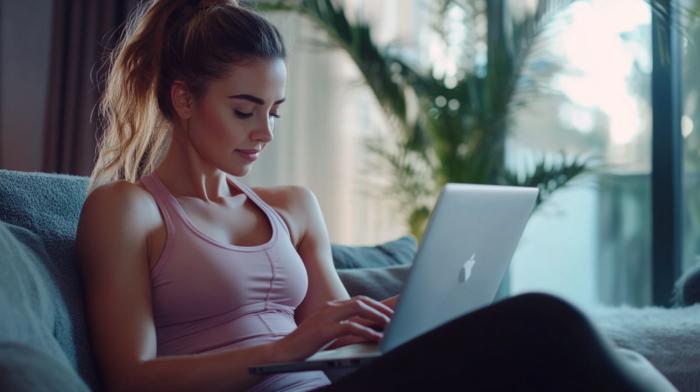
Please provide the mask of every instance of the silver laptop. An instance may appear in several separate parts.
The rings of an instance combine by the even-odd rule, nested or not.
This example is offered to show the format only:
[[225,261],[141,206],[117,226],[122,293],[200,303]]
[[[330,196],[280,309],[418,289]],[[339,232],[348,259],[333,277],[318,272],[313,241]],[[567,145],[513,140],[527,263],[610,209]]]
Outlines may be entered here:
[[356,344],[333,350],[321,351],[303,361],[257,365],[249,367],[250,374],[262,374],[355,367],[368,363],[385,353],[449,321],[492,303],[533,208],[538,194],[537,188],[463,184],[450,184],[443,188],[433,212],[391,320],[380,342]]

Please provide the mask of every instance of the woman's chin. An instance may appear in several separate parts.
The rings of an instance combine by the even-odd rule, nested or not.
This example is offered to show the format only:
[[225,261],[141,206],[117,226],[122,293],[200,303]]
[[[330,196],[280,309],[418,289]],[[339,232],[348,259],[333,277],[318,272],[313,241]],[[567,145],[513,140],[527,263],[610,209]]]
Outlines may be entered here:
[[229,175],[231,175],[235,177],[243,177],[250,173],[250,172],[252,168],[252,164],[251,164],[240,167],[236,167],[226,171]]

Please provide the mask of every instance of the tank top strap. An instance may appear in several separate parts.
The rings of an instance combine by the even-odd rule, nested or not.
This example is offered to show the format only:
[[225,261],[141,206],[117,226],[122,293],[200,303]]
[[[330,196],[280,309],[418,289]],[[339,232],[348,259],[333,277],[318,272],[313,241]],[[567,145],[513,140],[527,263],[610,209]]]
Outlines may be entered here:
[[147,175],[142,176],[141,180],[147,190],[153,197],[158,207],[164,222],[166,230],[166,238],[165,247],[157,263],[151,272],[151,280],[162,269],[164,264],[163,260],[169,260],[173,248],[176,229],[171,217],[177,215],[176,211],[171,204],[170,194],[154,172]]
[[157,176],[155,171],[141,178],[144,185],[154,198],[160,209],[165,210],[164,214],[168,216],[167,220],[172,224],[171,216],[173,215],[177,216],[177,202],[169,191]]
[[291,240],[291,235],[288,227],[286,223],[279,214],[270,206],[266,203],[250,188],[246,185],[241,182],[234,179],[230,177],[227,177],[230,183],[232,183],[237,187],[255,202],[259,207],[263,209],[271,216],[275,219],[275,223],[283,229]]

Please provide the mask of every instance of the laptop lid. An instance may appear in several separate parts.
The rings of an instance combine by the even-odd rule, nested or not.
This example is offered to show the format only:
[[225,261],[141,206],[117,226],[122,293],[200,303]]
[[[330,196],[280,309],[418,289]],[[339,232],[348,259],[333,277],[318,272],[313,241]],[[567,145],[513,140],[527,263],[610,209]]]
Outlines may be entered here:
[[443,189],[433,211],[410,273],[397,304],[392,319],[380,343],[379,352],[386,352],[455,318],[492,303],[536,201],[539,189],[535,188],[449,183]]

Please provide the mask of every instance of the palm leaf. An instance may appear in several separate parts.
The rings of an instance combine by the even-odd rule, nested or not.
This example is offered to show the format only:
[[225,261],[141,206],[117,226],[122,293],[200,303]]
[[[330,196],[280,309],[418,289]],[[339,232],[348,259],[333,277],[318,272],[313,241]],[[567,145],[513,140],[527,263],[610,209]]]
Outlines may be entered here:
[[515,171],[505,168],[499,182],[505,185],[531,187],[538,187],[540,190],[536,203],[537,207],[555,191],[568,185],[572,179],[590,171],[592,164],[590,158],[581,158],[567,159],[565,154],[561,153],[557,162],[548,163],[543,159],[536,163],[534,169],[525,175],[520,175]]

